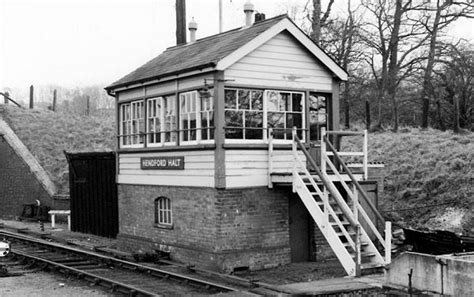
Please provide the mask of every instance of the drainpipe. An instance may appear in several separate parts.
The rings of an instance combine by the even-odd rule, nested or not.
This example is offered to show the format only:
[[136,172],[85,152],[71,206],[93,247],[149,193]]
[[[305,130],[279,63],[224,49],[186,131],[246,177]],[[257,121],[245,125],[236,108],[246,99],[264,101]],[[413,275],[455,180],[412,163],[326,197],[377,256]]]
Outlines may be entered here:
[[413,296],[412,291],[412,279],[413,269],[411,268],[409,273],[408,274],[408,292],[410,297],[412,297]]
[[441,295],[444,295],[444,271],[443,266],[447,266],[447,263],[445,259],[438,258],[437,257],[436,262],[440,264],[441,270]]

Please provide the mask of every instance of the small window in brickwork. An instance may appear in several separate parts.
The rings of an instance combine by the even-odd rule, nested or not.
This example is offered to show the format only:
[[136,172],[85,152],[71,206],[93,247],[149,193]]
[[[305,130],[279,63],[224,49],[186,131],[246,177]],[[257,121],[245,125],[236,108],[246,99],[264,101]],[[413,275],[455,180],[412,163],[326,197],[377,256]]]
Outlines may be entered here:
[[156,199],[155,200],[155,223],[159,226],[167,227],[171,227],[172,225],[172,215],[171,202],[169,198],[164,197],[160,197]]

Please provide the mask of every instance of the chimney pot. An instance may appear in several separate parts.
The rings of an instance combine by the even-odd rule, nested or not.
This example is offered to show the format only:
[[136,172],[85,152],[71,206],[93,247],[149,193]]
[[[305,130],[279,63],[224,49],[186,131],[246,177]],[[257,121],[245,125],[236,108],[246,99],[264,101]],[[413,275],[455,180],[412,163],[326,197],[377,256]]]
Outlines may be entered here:
[[196,32],[198,28],[198,24],[197,23],[194,19],[194,16],[191,21],[188,25],[188,28],[190,32],[190,42],[192,42],[196,41]]
[[245,26],[251,26],[252,24],[252,17],[254,10],[254,4],[249,0],[244,5],[244,12],[246,16]]
[[265,20],[265,14],[263,13],[256,13],[255,16],[255,23]]

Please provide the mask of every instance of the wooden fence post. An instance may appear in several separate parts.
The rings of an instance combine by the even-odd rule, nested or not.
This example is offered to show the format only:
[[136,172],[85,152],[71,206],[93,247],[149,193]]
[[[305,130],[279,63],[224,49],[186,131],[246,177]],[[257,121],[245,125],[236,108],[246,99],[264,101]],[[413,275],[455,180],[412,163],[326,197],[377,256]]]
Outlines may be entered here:
[[53,92],[53,100],[52,107],[52,111],[56,111],[56,105],[57,95],[57,91],[56,88]]
[[29,108],[32,109],[34,108],[34,88],[32,84],[30,87],[30,99]]
[[371,122],[370,108],[370,104],[368,100],[365,101],[366,117],[366,129],[369,130],[370,130]]
[[9,92],[5,92],[4,99],[4,104],[8,104],[9,102],[8,98],[10,97]]
[[86,115],[89,116],[90,112],[90,96],[86,96]]

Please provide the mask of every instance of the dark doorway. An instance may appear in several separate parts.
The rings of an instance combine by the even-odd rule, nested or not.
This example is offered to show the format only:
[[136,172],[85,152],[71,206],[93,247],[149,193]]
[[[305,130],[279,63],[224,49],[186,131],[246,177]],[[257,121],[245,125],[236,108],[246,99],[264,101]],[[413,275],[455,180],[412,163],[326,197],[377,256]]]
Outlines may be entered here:
[[71,225],[71,231],[87,233],[108,237],[116,237],[118,230],[118,209],[117,188],[115,180],[116,165],[115,160],[115,154],[112,152],[95,152],[93,153],[66,153],[69,165],[70,195]]
[[309,124],[309,133],[310,147],[309,152],[315,162],[319,167],[321,162],[320,153],[321,128],[328,130],[331,116],[330,111],[331,98],[331,94],[327,93],[322,93],[310,92],[308,100],[309,112],[308,118]]
[[326,130],[330,129],[330,118],[331,114],[330,112],[331,94],[327,93],[320,93],[310,92],[308,101],[309,107],[309,114],[310,140],[311,142],[315,142],[321,140],[321,128],[326,128]]
[[289,199],[289,218],[290,240],[291,258],[291,262],[300,262],[309,261],[310,257],[310,217],[309,213],[301,200],[296,193],[291,193]]

